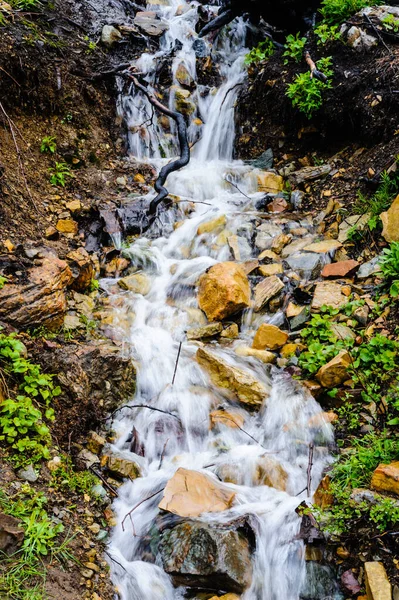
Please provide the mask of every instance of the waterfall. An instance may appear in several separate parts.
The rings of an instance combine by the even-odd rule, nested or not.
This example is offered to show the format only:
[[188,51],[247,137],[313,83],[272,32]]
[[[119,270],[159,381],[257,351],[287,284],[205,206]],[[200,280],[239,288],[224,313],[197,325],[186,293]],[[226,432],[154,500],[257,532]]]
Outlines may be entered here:
[[[321,427],[311,428],[309,422],[321,414],[321,407],[307,391],[276,367],[269,369],[257,359],[236,355],[236,347],[251,340],[258,325],[279,317],[246,311],[242,318],[240,337],[226,345],[212,343],[212,350],[233,367],[246,368],[270,391],[270,396],[258,413],[252,413],[239,406],[233,408],[245,418],[245,432],[238,428],[209,429],[209,414],[217,405],[229,406],[224,393],[213,384],[194,357],[199,345],[186,339],[186,330],[204,323],[196,301],[195,286],[199,276],[215,263],[231,259],[230,250],[220,231],[198,234],[198,226],[220,216],[225,217],[225,235],[252,233],[255,202],[264,195],[257,190],[257,171],[233,158],[235,100],[246,75],[244,63],[247,24],[240,17],[219,35],[213,46],[204,42],[209,61],[219,69],[222,84],[216,89],[196,84],[195,27],[198,16],[197,3],[169,0],[167,7],[162,3],[154,9],[169,26],[155,55],[144,53],[137,63],[137,70],[144,73],[151,89],[156,90],[156,67],[167,54],[173,56],[171,70],[174,79],[169,101],[173,106],[179,85],[177,74],[181,64],[193,83],[188,100],[193,103],[189,126],[190,142],[195,142],[189,167],[171,175],[167,183],[169,191],[188,203],[195,200],[194,208],[172,233],[152,240],[141,237],[125,251],[132,264],[149,278],[150,288],[147,294],[122,292],[125,303],[135,315],[134,323],[126,333],[125,343],[137,365],[137,392],[130,404],[149,404],[174,416],[149,410],[125,409],[116,414],[112,424],[116,439],[111,450],[140,464],[142,476],[121,486],[114,507],[118,523],[113,531],[108,549],[113,580],[122,600],[175,600],[186,597],[185,587],[173,587],[155,547],[150,558],[148,549],[154,542],[161,495],[157,495],[180,467],[214,475],[227,466],[233,469],[237,483],[224,483],[225,487],[235,492],[236,499],[231,508],[219,513],[205,513],[200,520],[213,526],[226,524],[237,518],[250,516],[256,542],[252,557],[253,569],[252,582],[240,598],[244,600],[299,600],[305,576],[304,543],[297,538],[301,521],[294,509],[307,498],[307,470],[310,444],[314,444],[311,490],[313,494],[330,459],[327,448],[332,439],[332,427],[320,419]],[[173,123],[169,123],[169,133],[165,134],[163,121],[142,95],[133,91],[121,99],[120,106],[128,125],[130,154],[137,160],[152,162],[157,167],[178,153]],[[258,460],[266,455],[276,460],[288,475],[285,491],[254,483],[253,474]],[[129,451],[129,439],[133,424],[145,449],[144,458]],[[246,241],[247,259],[258,255]],[[112,281],[108,281],[109,294],[116,294]],[[154,10],[153,3],[146,10]]]

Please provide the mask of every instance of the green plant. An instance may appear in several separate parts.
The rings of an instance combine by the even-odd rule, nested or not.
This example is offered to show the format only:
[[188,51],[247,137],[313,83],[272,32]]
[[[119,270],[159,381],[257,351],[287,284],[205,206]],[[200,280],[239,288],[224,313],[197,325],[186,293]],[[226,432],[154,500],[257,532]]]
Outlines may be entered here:
[[256,64],[269,58],[274,54],[274,46],[271,40],[268,39],[262,42],[261,42],[249,52],[246,56],[244,61],[246,65]]
[[52,399],[60,394],[61,390],[58,386],[54,386],[52,375],[43,374],[40,366],[32,363],[25,357],[26,351],[25,346],[16,338],[15,334],[6,335],[0,332],[0,364],[5,374],[14,379],[20,392],[15,398],[7,398],[0,404],[0,441],[6,441],[18,454],[13,459],[18,463],[39,461],[43,458],[49,458],[49,448],[51,441],[50,431],[46,422],[54,421],[54,412],[50,405]]
[[399,31],[399,20],[398,18],[397,20],[393,14],[389,14],[382,19],[382,23],[385,29],[389,31],[393,31],[394,33],[398,33]]
[[[325,22],[331,25],[337,24],[338,25],[346,20],[354,14],[367,6],[371,5],[370,0],[322,0],[322,7],[320,10],[322,16]],[[376,5],[383,4],[383,0],[373,0],[372,5]]]
[[26,12],[38,10],[42,7],[42,2],[39,1],[41,0],[9,0],[9,4],[11,5],[13,9],[24,12]]
[[390,295],[395,298],[397,298],[399,294],[399,242],[392,242],[389,248],[385,248],[382,253],[382,258],[379,265],[385,280],[390,286]]
[[98,480],[94,474],[86,470],[84,471],[75,471],[71,461],[68,457],[67,457],[62,460],[61,466],[52,473],[52,480],[51,484],[53,488],[60,489],[65,488],[81,494],[86,494],[90,495],[92,489],[98,482]]
[[314,32],[317,37],[317,45],[325,45],[329,43],[340,39],[341,36],[338,30],[338,25],[332,25],[330,26],[326,23],[321,23],[318,27],[314,29]]
[[56,142],[56,138],[53,136],[46,136],[42,139],[41,143],[40,150],[43,153],[47,153],[54,154],[56,151],[57,146]]
[[81,314],[79,318],[81,323],[84,325],[86,335],[90,335],[96,328],[96,323],[94,320],[90,319],[85,315]]
[[88,287],[89,292],[97,291],[99,289],[100,285],[98,280],[96,279],[92,279],[90,283],[89,288]]
[[287,89],[286,94],[291,100],[293,106],[298,108],[302,112],[310,119],[321,107],[323,103],[323,93],[332,87],[330,79],[333,74],[331,56],[318,60],[317,69],[324,73],[328,79],[324,82],[311,76],[310,71],[296,75],[293,82],[289,84]]
[[376,192],[369,198],[359,192],[357,200],[355,204],[354,210],[356,214],[371,214],[367,224],[370,230],[372,231],[381,226],[380,214],[389,208],[393,200],[399,192],[399,168],[397,171],[390,174],[386,172],[381,173],[381,181]]
[[50,183],[55,186],[60,186],[65,187],[67,179],[75,177],[67,163],[63,162],[55,162],[55,167],[49,169],[50,173]]
[[295,36],[291,34],[287,36],[285,45],[284,46],[285,50],[283,54],[285,65],[289,62],[289,58],[293,59],[296,62],[300,62],[303,56],[305,46],[307,39],[306,37],[299,37],[300,35],[298,32]]
[[89,41],[88,36],[86,36],[85,39],[88,42],[86,50],[86,54],[90,54],[94,52],[97,48],[97,43],[93,41]]
[[6,277],[2,276],[0,276],[0,290],[3,289],[4,285],[8,282],[8,279]]

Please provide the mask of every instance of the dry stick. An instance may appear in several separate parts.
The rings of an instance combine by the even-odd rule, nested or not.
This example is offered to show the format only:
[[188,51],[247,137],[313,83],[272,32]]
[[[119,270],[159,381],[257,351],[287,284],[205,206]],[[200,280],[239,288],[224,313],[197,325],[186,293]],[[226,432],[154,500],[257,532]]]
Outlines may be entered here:
[[240,193],[249,200],[252,200],[249,196],[244,193],[238,186],[231,181],[225,177],[224,176],[224,180],[231,185],[236,189],[237,189],[239,193]]
[[161,469],[165,454],[166,447],[169,441],[169,437],[165,442],[165,444],[164,444],[160,459],[160,464],[159,462],[158,470],[160,470]]
[[243,84],[243,82],[239,82],[229,89],[226,93],[222,103],[221,102],[220,110],[220,112],[222,108],[230,92],[231,92],[238,87],[242,86]]
[[145,502],[152,499],[153,498],[159,494],[164,491],[165,487],[163,487],[163,488],[145,498],[138,503],[127,513],[123,519],[121,524],[123,533],[125,530],[124,525],[125,521],[128,517],[131,518],[131,514],[140,506]]
[[126,568],[119,562],[111,556],[111,555],[108,551],[104,550],[104,552],[111,560],[113,562],[119,566],[126,572],[127,572]]
[[[264,446],[250,434],[238,425],[238,423],[232,418],[226,415],[221,416],[221,415],[217,418],[228,420],[234,423],[239,430],[249,437],[255,442],[263,448],[267,450],[268,449]],[[272,452],[270,451],[270,453],[274,453]]]
[[375,33],[390,55],[392,55],[392,52],[387,45],[384,40],[377,28],[372,22],[368,15],[364,15],[364,16],[367,20],[369,24]]
[[102,475],[94,469],[93,465],[92,464],[89,468],[90,471],[100,479],[108,490],[116,497],[118,496],[118,494],[114,487],[110,485]]
[[[144,408],[158,412],[171,416],[176,419],[180,420],[178,416],[170,412],[157,408],[147,405],[140,404],[138,405],[124,405],[112,412],[110,416],[112,417],[119,411],[126,408],[132,410],[136,408]],[[107,420],[110,417],[106,417]]]
[[309,445],[309,459],[307,473],[307,495],[310,496],[311,487],[312,475],[313,458],[314,448],[314,444],[312,441]]
[[1,102],[0,103],[0,108],[4,115],[8,123],[16,151],[17,155],[17,159],[20,170],[23,177],[26,189],[28,193],[30,199],[37,213],[40,214],[40,212],[35,202],[31,192],[27,181],[19,147],[17,143],[15,134],[14,129],[14,125],[12,121],[6,112]]
[[176,360],[175,365],[172,382],[172,386],[174,385],[177,369],[180,356],[182,345],[182,341],[180,341],[179,346],[178,352]]
[[318,70],[316,65],[312,59],[308,51],[306,51],[305,54],[305,59],[310,69],[310,76],[311,78],[315,78],[323,82],[326,82],[328,78],[325,74]]

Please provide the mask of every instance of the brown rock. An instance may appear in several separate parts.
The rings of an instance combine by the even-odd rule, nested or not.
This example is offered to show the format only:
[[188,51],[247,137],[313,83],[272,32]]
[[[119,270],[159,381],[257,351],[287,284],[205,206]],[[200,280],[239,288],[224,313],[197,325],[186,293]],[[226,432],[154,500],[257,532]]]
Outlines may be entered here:
[[148,294],[151,288],[151,282],[148,276],[144,273],[135,273],[119,280],[118,284],[123,290],[127,290],[144,296]]
[[76,235],[78,231],[78,226],[77,222],[71,219],[62,219],[57,221],[56,228],[60,233]]
[[281,349],[280,353],[283,358],[287,358],[295,354],[297,349],[302,347],[304,347],[299,344],[293,343],[286,343]]
[[9,283],[0,290],[0,319],[22,329],[36,327],[43,325],[50,329],[56,329],[62,325],[67,306],[65,291],[72,278],[72,273],[66,262],[55,257],[50,259],[45,257],[40,266],[32,268],[27,274],[28,283],[22,284],[15,284]]
[[265,485],[282,491],[286,491],[288,479],[288,474],[279,462],[274,458],[270,456],[264,456],[259,461],[257,465],[254,480],[254,485]]
[[332,505],[334,501],[334,497],[331,491],[331,479],[329,475],[325,475],[321,481],[314,495],[314,504],[319,507],[323,510],[327,508]]
[[273,275],[277,275],[283,273],[283,268],[282,264],[276,263],[272,263],[274,264],[265,265],[261,265],[258,269],[259,273],[263,276],[265,277],[269,277]]
[[277,327],[273,325],[263,323],[258,329],[255,335],[253,342],[252,347],[259,350],[263,350],[267,349],[272,350],[276,350],[282,347],[287,342],[288,338],[288,334],[282,331]]
[[336,240],[327,239],[320,242],[316,242],[304,247],[303,250],[308,252],[312,252],[322,254],[332,252],[336,250],[342,246],[342,243]]
[[385,568],[381,562],[367,562],[364,564],[367,599],[370,600],[392,600],[392,589]]
[[399,461],[388,464],[380,464],[376,469],[373,474],[371,482],[371,487],[379,491],[392,493],[399,496]]
[[51,225],[45,229],[45,235],[46,239],[53,240],[57,240],[59,237],[59,233],[57,229],[53,226]]
[[352,361],[352,360],[349,354],[346,350],[343,350],[325,365],[320,368],[316,376],[317,379],[323,387],[331,389],[340,385],[349,378],[347,371]]
[[76,199],[75,199],[66,203],[66,208],[73,214],[78,213],[81,211],[82,207],[80,200]]
[[263,171],[258,174],[258,191],[269,193],[274,193],[282,191],[284,188],[284,181],[282,177],[272,172]]
[[280,234],[273,239],[271,246],[271,250],[269,250],[269,252],[273,252],[279,255],[282,251],[285,246],[290,243],[292,239],[292,235],[288,234]]
[[266,206],[269,213],[278,213],[286,211],[288,208],[288,202],[283,198],[276,198]]
[[380,215],[383,225],[382,235],[387,242],[399,241],[399,194],[390,206],[389,210],[385,212]]
[[243,415],[239,413],[235,413],[222,410],[216,410],[210,413],[210,424],[212,430],[217,425],[221,425],[235,429],[233,428],[243,427],[245,419]]
[[197,234],[200,235],[207,233],[212,233],[223,229],[226,224],[226,218],[225,214],[215,218],[209,221],[203,223],[198,227]]
[[347,260],[329,264],[324,267],[321,274],[323,278],[336,278],[353,277],[358,269],[360,265],[356,260]]
[[203,310],[210,321],[214,321],[221,320],[245,308],[249,307],[250,303],[250,286],[246,275],[241,266],[233,262],[223,262],[215,265],[202,275],[199,282],[198,299],[199,306]]
[[289,318],[295,317],[301,314],[305,307],[306,306],[301,305],[297,305],[292,302],[290,302],[287,307],[286,311],[286,315],[288,319]]
[[235,353],[239,356],[255,358],[266,364],[275,363],[277,358],[274,353],[264,350],[260,350],[252,348],[245,346],[239,346],[235,349]]
[[275,275],[267,277],[256,286],[254,292],[255,297],[254,302],[254,311],[259,312],[262,308],[268,302],[273,298],[285,287],[282,281]]
[[333,307],[334,308],[339,308],[348,303],[348,299],[342,292],[342,288],[339,284],[327,281],[317,283],[312,303],[312,309],[319,309],[324,305]]
[[87,290],[95,274],[94,267],[89,254],[83,247],[71,252],[67,255],[68,263],[72,273],[73,280],[70,287],[77,291],[83,291]]
[[252,260],[250,260],[243,263],[242,262],[241,266],[247,276],[259,267],[259,261],[256,259]]
[[262,251],[260,255],[258,256],[258,260],[270,259],[271,260],[275,261],[280,260],[280,257],[273,251],[269,249],[265,249],[267,250]]
[[319,383],[315,381],[311,380],[306,380],[308,381],[303,381],[303,384],[316,399],[321,394],[322,390],[322,389]]
[[21,523],[20,520],[0,512],[0,551],[8,555],[14,554],[21,546],[24,538],[24,530],[20,527]]
[[209,374],[213,383],[222,388],[230,390],[239,401],[252,408],[260,408],[265,400],[268,396],[268,390],[263,383],[257,380],[249,371],[230,365],[218,356],[201,347],[197,352],[196,356],[199,363]]
[[223,331],[223,327],[222,323],[218,322],[214,322],[201,327],[195,328],[188,330],[186,334],[188,340],[198,340],[204,338],[208,338],[213,337],[219,334]]
[[236,323],[232,323],[232,324],[224,328],[220,335],[221,338],[232,339],[237,339],[239,336],[239,329],[237,324]]
[[235,493],[221,485],[218,481],[205,474],[196,471],[179,468],[174,475],[168,482],[164,491],[162,500],[159,504],[159,508],[177,515],[181,517],[197,517],[204,513],[213,512],[221,512],[230,508],[235,498]]
[[101,453],[106,443],[106,439],[95,432],[90,430],[87,443],[87,449],[94,454],[98,454],[97,455]]
[[106,466],[108,469],[114,476],[123,478],[134,479],[141,476],[141,472],[139,467],[136,462],[128,460],[118,456],[114,455],[111,455],[102,457],[102,466]]

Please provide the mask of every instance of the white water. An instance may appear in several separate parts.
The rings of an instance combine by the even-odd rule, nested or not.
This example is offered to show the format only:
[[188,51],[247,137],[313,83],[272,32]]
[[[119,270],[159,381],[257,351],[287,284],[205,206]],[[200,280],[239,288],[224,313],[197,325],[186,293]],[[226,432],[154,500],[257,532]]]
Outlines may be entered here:
[[[233,350],[240,345],[250,345],[257,326],[264,321],[278,322],[279,315],[253,315],[251,311],[244,313],[239,339],[222,346],[213,343],[213,350],[232,364],[248,369],[272,391],[259,414],[249,413],[241,405],[233,408],[245,416],[244,428],[253,438],[236,429],[223,427],[209,431],[209,412],[222,404],[226,409],[234,403],[231,394],[214,387],[195,359],[198,344],[186,340],[185,331],[204,322],[197,305],[195,285],[201,273],[217,262],[231,259],[229,247],[218,232],[197,236],[199,224],[225,214],[228,234],[250,234],[254,217],[254,201],[263,195],[256,192],[256,173],[238,161],[232,161],[234,134],[234,105],[240,84],[245,78],[245,23],[238,19],[227,34],[220,36],[211,58],[219,66],[223,81],[221,87],[206,94],[199,85],[190,98],[197,106],[189,131],[193,142],[200,133],[193,120],[200,114],[204,122],[189,167],[168,177],[168,190],[186,201],[180,205],[180,219],[184,222],[169,236],[151,240],[141,237],[126,252],[133,264],[151,279],[149,295],[123,293],[125,311],[135,314],[134,323],[125,334],[126,351],[131,353],[137,364],[137,393],[131,404],[148,404],[177,415],[181,421],[161,413],[141,409],[121,411],[113,423],[118,438],[112,450],[141,464],[142,477],[121,487],[114,508],[118,520],[109,545],[112,575],[122,600],[173,600],[185,597],[183,588],[174,588],[169,577],[164,573],[159,555],[149,558],[148,541],[152,534],[161,495],[145,500],[163,487],[179,467],[215,474],[224,466],[232,466],[239,485],[225,484],[237,493],[232,509],[225,512],[202,515],[199,521],[222,524],[242,515],[251,515],[256,537],[252,586],[242,595],[242,600],[298,600],[305,573],[303,542],[294,540],[301,522],[294,510],[306,497],[309,443],[315,444],[312,472],[312,493],[317,486],[329,458],[326,446],[332,439],[331,427],[321,420],[317,428],[309,426],[310,419],[322,411],[315,400],[287,375],[274,368],[270,371],[256,359],[238,357]],[[197,13],[194,1],[182,16],[175,16],[182,0],[170,0],[170,7],[158,7],[157,12],[171,24],[156,55],[142,55],[137,65],[139,71],[148,73],[148,82],[155,84],[154,71],[160,59],[179,39],[183,47],[173,58],[173,74],[181,61],[196,81],[196,62],[192,47]],[[129,125],[131,155],[140,160],[150,159],[159,168],[162,155],[176,156],[175,140],[166,137],[155,114],[152,127],[137,127],[153,113],[146,99],[137,94],[123,98],[121,105]],[[278,460],[288,474],[287,492],[253,484],[257,460],[266,454]],[[127,441],[134,425],[145,448],[145,458],[131,453]],[[181,352],[174,385],[172,381],[180,342]],[[133,518],[122,523],[125,516],[134,506]],[[108,281],[110,295],[115,294],[114,282]],[[247,244],[249,255],[258,254]],[[229,184],[231,180],[245,195]],[[198,203],[190,207],[190,199]]]

